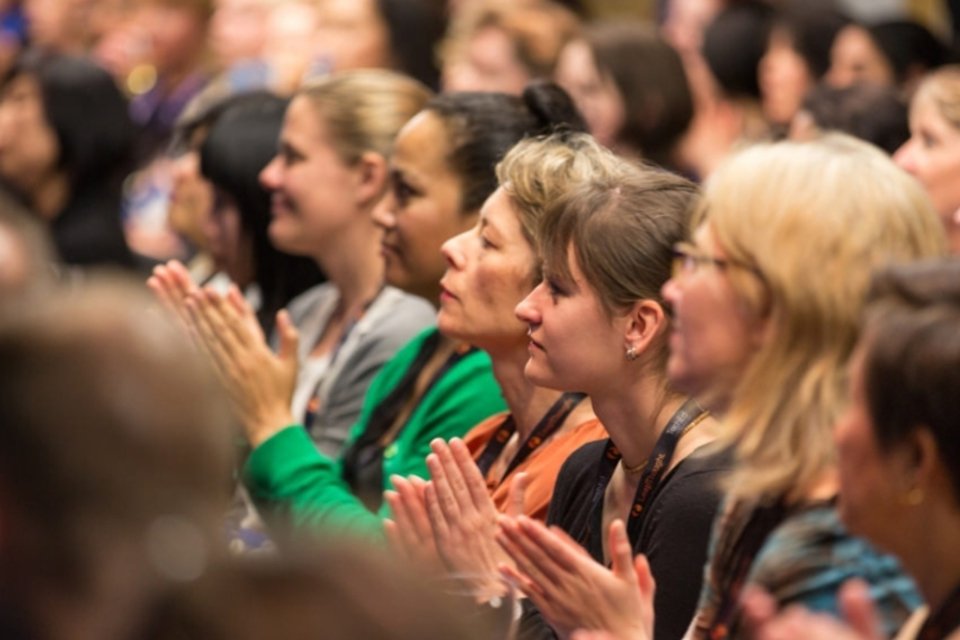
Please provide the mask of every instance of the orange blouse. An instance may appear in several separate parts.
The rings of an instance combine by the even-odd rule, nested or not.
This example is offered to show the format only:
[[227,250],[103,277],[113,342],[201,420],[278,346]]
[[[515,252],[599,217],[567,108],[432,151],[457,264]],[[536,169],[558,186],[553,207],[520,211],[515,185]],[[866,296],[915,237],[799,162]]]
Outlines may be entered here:
[[[526,472],[529,480],[524,499],[523,514],[544,522],[560,469],[570,454],[586,443],[607,438],[606,430],[595,417],[553,436],[535,450],[504,478],[493,477],[492,472],[486,475],[487,486],[496,507],[501,513],[506,510],[511,478],[517,472]],[[493,416],[475,426],[465,435],[464,440],[474,458],[478,458],[491,438],[509,415],[504,413]]]

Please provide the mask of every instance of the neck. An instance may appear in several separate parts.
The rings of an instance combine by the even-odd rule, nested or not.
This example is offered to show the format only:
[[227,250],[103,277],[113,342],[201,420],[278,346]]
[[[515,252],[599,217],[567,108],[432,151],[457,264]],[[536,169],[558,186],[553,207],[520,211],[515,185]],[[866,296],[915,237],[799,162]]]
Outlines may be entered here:
[[612,441],[621,452],[623,463],[631,468],[642,464],[649,456],[670,419],[684,402],[684,397],[670,394],[661,382],[652,380],[649,375],[634,375],[620,378],[627,381],[623,384],[610,386],[591,394],[594,412],[606,429]]
[[521,441],[526,439],[549,409],[561,396],[562,392],[537,386],[530,382],[524,374],[524,370],[528,357],[525,340],[521,347],[506,348],[501,351],[487,350],[491,357],[493,373],[501,389],[516,426],[517,433]]
[[[357,312],[372,299],[383,285],[384,273],[384,265],[379,253],[379,238],[372,230],[372,224],[367,225],[361,224],[350,225],[337,234],[335,241],[330,243],[315,256],[315,260],[327,276],[329,282],[336,287],[340,295],[339,310],[343,313],[349,315]],[[367,215],[363,220],[370,220]]]
[[65,174],[61,172],[56,172],[51,174],[36,187],[30,200],[31,207],[37,215],[48,222],[56,219],[67,204],[70,192],[69,182]]
[[933,613],[943,604],[960,582],[960,556],[956,552],[956,543],[960,535],[960,513],[953,504],[945,505],[932,505],[932,512],[929,516],[918,518],[918,525],[913,529],[916,533],[910,544],[903,545],[903,550],[897,553],[908,573],[914,578],[923,597]]

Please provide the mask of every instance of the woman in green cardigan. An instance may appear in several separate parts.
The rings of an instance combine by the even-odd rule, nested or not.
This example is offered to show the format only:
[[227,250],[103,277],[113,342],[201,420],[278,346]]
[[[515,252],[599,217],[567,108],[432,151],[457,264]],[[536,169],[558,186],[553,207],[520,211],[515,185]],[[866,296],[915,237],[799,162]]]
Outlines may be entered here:
[[[427,475],[425,462],[431,440],[462,435],[471,427],[506,407],[485,354],[429,329],[412,341],[384,366],[368,390],[361,416],[351,433],[343,455],[337,461],[318,453],[300,425],[295,424],[289,411],[289,392],[296,374],[296,332],[283,312],[278,317],[280,352],[275,356],[261,341],[252,339],[246,314],[235,293],[225,299],[208,290],[190,300],[198,332],[219,365],[238,404],[253,450],[243,472],[250,494],[265,515],[289,517],[295,527],[308,526],[330,533],[359,532],[379,536],[388,509],[382,498],[383,491],[392,487],[391,476]],[[524,136],[549,131],[555,121],[533,106],[530,88],[523,99],[495,93],[451,94],[435,98],[399,132],[391,162],[391,191],[373,215],[384,232],[383,249],[388,283],[437,303],[445,264],[439,245],[474,225],[480,206],[497,185],[494,167],[507,150]]]

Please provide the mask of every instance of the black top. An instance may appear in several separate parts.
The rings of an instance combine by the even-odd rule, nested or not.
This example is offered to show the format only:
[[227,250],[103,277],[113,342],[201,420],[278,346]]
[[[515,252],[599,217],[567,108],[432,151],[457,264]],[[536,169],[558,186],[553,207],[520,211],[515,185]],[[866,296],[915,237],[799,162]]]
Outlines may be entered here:
[[[712,525],[721,497],[719,482],[730,467],[730,456],[707,445],[699,449],[676,465],[663,479],[649,497],[647,511],[637,539],[632,539],[634,552],[646,554],[657,585],[655,597],[655,640],[675,640],[683,636],[693,616],[700,593]],[[595,505],[592,498],[597,482],[598,464],[605,451],[606,441],[598,441],[584,445],[572,454],[561,469],[547,516],[547,523],[559,526],[583,545],[595,560],[602,563],[602,501]],[[534,607],[526,603],[519,636],[526,639],[555,637]]]

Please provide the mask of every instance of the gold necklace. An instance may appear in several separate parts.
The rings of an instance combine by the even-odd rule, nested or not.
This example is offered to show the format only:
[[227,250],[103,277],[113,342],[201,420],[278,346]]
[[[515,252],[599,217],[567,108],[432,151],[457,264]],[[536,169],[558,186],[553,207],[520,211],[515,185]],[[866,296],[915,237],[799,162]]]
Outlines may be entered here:
[[[634,466],[629,466],[621,457],[621,465],[624,471],[628,475],[637,475],[643,472],[647,465],[648,460],[645,460],[641,463]],[[680,436],[680,438],[684,437],[687,433],[709,416],[709,411],[704,411],[693,420],[690,424],[685,427]]]

